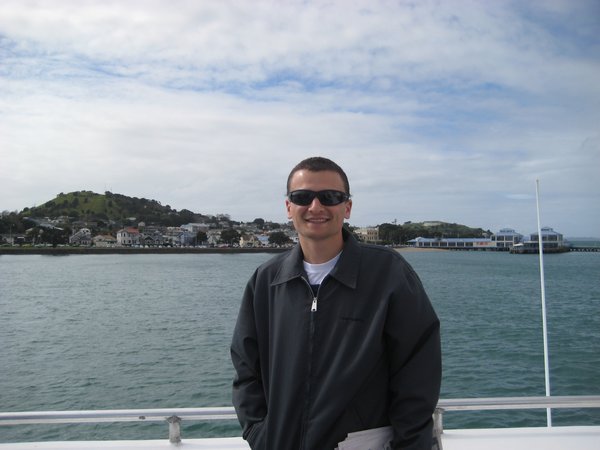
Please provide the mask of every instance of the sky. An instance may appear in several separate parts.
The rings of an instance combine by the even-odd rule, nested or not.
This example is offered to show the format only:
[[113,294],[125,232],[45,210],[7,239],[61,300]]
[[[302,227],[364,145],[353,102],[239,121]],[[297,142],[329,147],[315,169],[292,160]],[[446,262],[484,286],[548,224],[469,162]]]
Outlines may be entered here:
[[0,211],[16,211],[45,203],[60,193],[88,190],[157,200],[164,205],[210,215],[229,214],[233,220],[286,222],[285,183],[290,169],[307,156],[326,156],[342,166],[350,179],[353,207],[350,225],[358,226],[438,220],[492,230],[508,227],[526,235],[537,231],[536,179],[539,183],[540,223],[571,237],[600,237],[600,0],[465,1],[459,0],[429,1],[331,0],[327,1],[57,0],[50,1],[0,0]]

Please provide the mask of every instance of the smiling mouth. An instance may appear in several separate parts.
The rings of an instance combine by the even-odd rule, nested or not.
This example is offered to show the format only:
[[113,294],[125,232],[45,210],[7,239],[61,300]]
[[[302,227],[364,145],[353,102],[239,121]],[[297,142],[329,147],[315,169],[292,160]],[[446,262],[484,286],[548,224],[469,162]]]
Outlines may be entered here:
[[312,223],[324,223],[330,220],[329,218],[323,217],[321,218],[309,218],[305,219],[307,222]]

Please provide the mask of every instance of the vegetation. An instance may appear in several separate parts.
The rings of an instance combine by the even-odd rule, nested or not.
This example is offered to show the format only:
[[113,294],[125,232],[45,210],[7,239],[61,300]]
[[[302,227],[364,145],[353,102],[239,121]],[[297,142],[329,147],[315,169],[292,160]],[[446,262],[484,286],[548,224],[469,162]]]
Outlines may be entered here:
[[[178,211],[157,201],[111,193],[98,194],[90,191],[77,191],[69,193],[60,193],[53,199],[39,206],[24,209],[20,212],[12,212],[4,211],[0,216],[0,234],[6,235],[21,236],[19,242],[56,245],[67,243],[73,229],[77,230],[82,227],[90,228],[94,234],[115,234],[117,230],[126,226],[137,226],[142,222],[147,226],[176,227],[186,223],[197,222],[212,224],[220,223],[220,218],[209,217],[184,209]],[[205,235],[201,241],[207,240]]]
[[485,231],[481,228],[473,228],[463,225],[452,223],[436,222],[436,224],[418,223],[407,222],[402,225],[384,223],[379,226],[379,237],[383,244],[404,244],[413,239],[418,237],[437,238],[474,238],[488,236],[492,234],[489,230]]
[[53,218],[66,217],[71,219],[101,222],[105,224],[115,223],[121,225],[128,225],[144,222],[148,225],[179,226],[183,224],[198,221],[207,221],[209,218],[192,212],[186,209],[179,211],[172,209],[169,205],[163,206],[159,201],[116,194],[107,191],[103,194],[99,194],[89,191],[78,191],[66,194],[60,193],[56,198],[36,207],[25,209],[19,214],[24,217],[49,217]]
[[196,236],[196,240],[198,244],[202,244],[206,242],[208,238],[207,234],[206,233],[202,231],[198,231]]
[[280,246],[286,245],[292,243],[292,241],[289,237],[288,235],[281,231],[276,231],[269,234],[269,244]]
[[232,228],[224,229],[221,233],[221,237],[220,238],[221,242],[229,245],[233,245],[234,244],[239,243],[240,237],[240,233],[236,230]]
[[7,213],[0,215],[0,234],[21,234],[25,232],[25,230],[34,226],[34,223],[24,219],[16,212]]
[[[210,216],[201,215],[186,209],[178,211],[155,200],[133,197],[107,192],[100,194],[89,191],[78,191],[65,194],[61,193],[51,200],[37,207],[27,208],[20,212],[3,212],[0,216],[0,234],[18,236],[26,235],[25,242],[54,245],[68,243],[68,237],[75,231],[82,227],[90,228],[94,234],[115,234],[118,229],[128,226],[138,226],[142,221],[146,226],[175,227],[188,223],[198,222],[207,224],[212,228],[221,229],[221,243],[232,245],[238,242],[243,231],[238,227],[239,223],[231,220],[228,215]],[[389,223],[379,224],[379,237],[382,244],[404,244],[417,237],[440,238],[457,237],[461,238],[490,236],[491,232],[454,223],[435,222],[423,223],[407,222],[401,225]],[[282,225],[257,218],[251,223],[255,230],[270,232],[269,243],[275,245],[284,245],[290,243],[289,237],[281,230]],[[197,243],[207,242],[207,233],[199,232],[196,238]],[[356,228],[345,223],[345,227],[356,235]],[[50,224],[45,218],[53,219]]]

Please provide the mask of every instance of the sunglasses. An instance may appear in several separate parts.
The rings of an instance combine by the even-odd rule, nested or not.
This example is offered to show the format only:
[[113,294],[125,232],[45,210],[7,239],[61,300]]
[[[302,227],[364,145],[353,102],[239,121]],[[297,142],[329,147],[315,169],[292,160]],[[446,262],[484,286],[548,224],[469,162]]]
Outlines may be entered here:
[[333,190],[311,191],[313,190],[297,190],[289,192],[288,199],[293,203],[300,206],[307,206],[311,204],[316,197],[323,206],[336,206],[350,199],[350,195],[344,192]]

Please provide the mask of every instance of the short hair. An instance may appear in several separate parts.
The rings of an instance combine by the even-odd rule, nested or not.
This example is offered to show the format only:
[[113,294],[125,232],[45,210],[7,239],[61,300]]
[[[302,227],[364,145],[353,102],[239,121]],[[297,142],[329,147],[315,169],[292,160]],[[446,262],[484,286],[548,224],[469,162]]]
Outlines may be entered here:
[[305,159],[296,165],[291,171],[287,180],[287,194],[289,194],[290,190],[291,179],[296,172],[302,170],[306,170],[315,172],[324,171],[332,171],[338,173],[342,179],[346,193],[350,196],[350,190],[348,178],[343,169],[337,164],[331,160],[323,157],[311,157],[306,159]]

